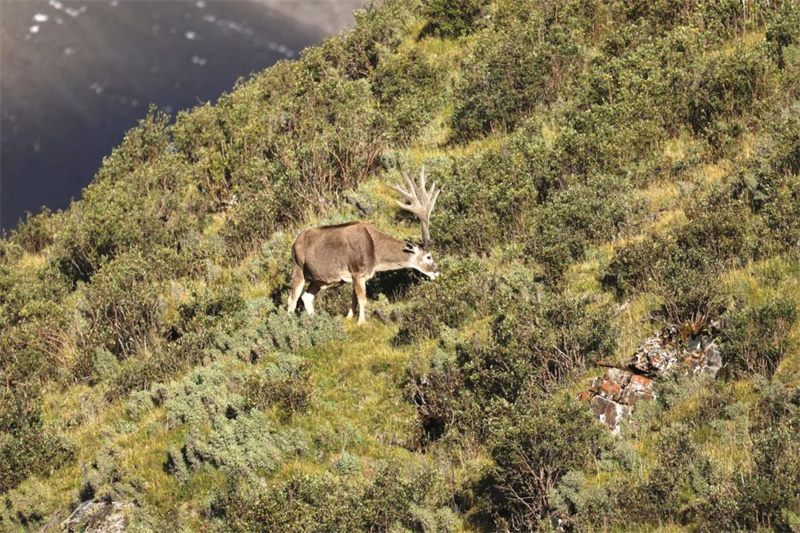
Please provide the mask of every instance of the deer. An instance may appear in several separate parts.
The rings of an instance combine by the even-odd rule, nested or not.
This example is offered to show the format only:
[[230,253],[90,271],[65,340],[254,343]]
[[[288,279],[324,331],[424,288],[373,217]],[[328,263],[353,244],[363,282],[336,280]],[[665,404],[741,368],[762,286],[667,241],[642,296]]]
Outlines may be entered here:
[[[421,224],[422,244],[420,245],[394,237],[377,229],[371,222],[357,221],[306,229],[299,234],[292,246],[292,278],[287,310],[290,315],[294,315],[298,300],[302,298],[307,315],[314,315],[314,299],[322,290],[344,283],[353,283],[353,292],[347,318],[351,319],[358,311],[358,326],[366,323],[365,312],[367,302],[366,283],[379,272],[413,268],[433,280],[440,275],[438,267],[429,250],[431,243],[429,231],[431,213],[441,191],[434,182],[429,190],[426,184],[424,167],[421,168],[418,183],[414,183],[408,175],[403,173],[407,189],[398,184],[390,187],[401,195],[402,200],[395,200],[400,208],[417,216]],[[309,287],[304,290],[307,281]]]

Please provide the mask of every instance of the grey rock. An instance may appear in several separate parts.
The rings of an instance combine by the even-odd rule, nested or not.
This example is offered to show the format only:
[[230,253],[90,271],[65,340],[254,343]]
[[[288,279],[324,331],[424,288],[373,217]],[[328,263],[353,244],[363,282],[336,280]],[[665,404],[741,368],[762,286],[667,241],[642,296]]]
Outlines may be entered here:
[[67,519],[61,523],[60,531],[67,533],[79,532],[92,533],[122,533],[127,530],[131,513],[134,505],[128,502],[112,502],[101,500],[89,500],[80,504]]

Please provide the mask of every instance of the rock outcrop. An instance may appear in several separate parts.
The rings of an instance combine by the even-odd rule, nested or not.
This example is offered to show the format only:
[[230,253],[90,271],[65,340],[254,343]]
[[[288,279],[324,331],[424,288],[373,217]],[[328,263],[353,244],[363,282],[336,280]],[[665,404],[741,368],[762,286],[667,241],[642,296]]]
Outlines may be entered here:
[[621,421],[630,416],[637,402],[643,399],[655,399],[655,393],[653,387],[655,381],[665,379],[678,374],[694,374],[705,373],[715,377],[721,366],[721,356],[717,345],[709,335],[704,334],[682,338],[676,329],[666,329],[659,334],[644,341],[635,352],[629,362],[622,368],[611,366],[601,361],[599,365],[608,367],[604,375],[593,380],[588,390],[582,392],[579,399],[590,403],[593,413],[615,433],[619,431]]
[[80,504],[67,519],[60,524],[60,531],[66,533],[81,532],[90,533],[123,533],[127,528],[131,511],[133,507],[133,503],[101,500],[89,500]]

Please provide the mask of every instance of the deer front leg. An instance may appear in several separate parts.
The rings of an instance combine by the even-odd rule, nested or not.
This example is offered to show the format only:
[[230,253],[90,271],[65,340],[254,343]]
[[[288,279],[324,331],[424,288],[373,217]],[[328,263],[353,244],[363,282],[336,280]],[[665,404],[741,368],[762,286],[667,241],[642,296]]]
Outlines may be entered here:
[[321,291],[322,287],[319,283],[312,282],[306,292],[302,295],[302,299],[304,304],[305,309],[309,316],[313,316],[315,314],[314,305],[314,300],[316,295]]
[[355,283],[353,289],[351,296],[351,305],[346,317],[348,319],[353,318],[354,314],[357,310],[358,305],[358,301],[355,288]]
[[357,324],[362,325],[366,322],[365,317],[365,309],[367,300],[366,285],[366,277],[354,277],[353,284],[354,282],[354,292],[359,304],[359,316]]

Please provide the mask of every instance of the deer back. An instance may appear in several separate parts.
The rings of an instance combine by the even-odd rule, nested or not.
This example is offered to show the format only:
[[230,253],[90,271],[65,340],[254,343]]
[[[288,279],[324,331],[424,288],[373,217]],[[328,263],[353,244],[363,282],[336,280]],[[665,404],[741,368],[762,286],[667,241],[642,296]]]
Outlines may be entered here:
[[293,246],[293,260],[303,268],[306,279],[326,283],[333,283],[343,280],[348,280],[353,275],[370,275],[374,272],[376,260],[375,244],[370,229],[370,224],[359,222],[313,228],[303,231],[298,237]]

